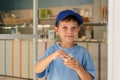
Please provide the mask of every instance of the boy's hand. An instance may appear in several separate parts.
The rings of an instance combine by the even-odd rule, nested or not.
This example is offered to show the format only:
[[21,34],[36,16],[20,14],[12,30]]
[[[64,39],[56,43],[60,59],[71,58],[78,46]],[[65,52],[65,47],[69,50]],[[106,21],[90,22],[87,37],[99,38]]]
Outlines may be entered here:
[[65,51],[63,50],[57,50],[57,51],[51,54],[53,59],[54,60],[58,58],[63,58],[69,54],[65,53]]
[[65,65],[69,68],[76,70],[78,70],[80,65],[78,61],[76,59],[72,58],[68,59],[65,59],[67,60],[63,61]]

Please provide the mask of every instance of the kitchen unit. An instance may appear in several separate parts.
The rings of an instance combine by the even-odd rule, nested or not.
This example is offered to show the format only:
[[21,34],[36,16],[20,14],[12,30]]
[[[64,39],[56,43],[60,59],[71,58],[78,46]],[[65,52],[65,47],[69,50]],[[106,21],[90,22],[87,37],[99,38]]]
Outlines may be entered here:
[[[1,48],[0,47],[1,53],[0,55],[1,61],[0,73],[4,75],[6,70],[6,75],[13,76],[13,75],[17,77],[30,78],[28,77],[33,78],[33,66],[32,66],[34,62],[33,61],[33,55],[34,57],[33,50],[33,41],[31,40],[0,40]],[[86,47],[89,51],[94,61],[96,67],[97,73],[96,71],[97,80],[99,80],[98,77],[99,76],[101,76],[101,79],[103,80],[107,79],[107,53],[106,55],[107,51],[107,45],[106,43],[96,42],[82,42],[78,41],[77,43],[82,46]],[[38,57],[37,55],[38,59],[45,51],[50,45],[54,44],[54,41],[38,41]],[[21,77],[20,75],[21,73]]]
[[[1,34],[0,47],[0,58],[1,56],[0,64],[3,66],[0,66],[0,74],[3,75],[13,76],[17,77],[28,78],[33,79],[34,75],[33,69],[34,59],[34,52],[33,48],[34,42],[33,38],[35,38],[39,39],[37,40],[38,46],[37,44],[38,51],[37,49],[38,55],[37,53],[37,58],[39,58],[50,45],[54,44],[55,40],[53,38],[49,40],[48,39],[47,37],[41,37],[39,31],[37,31],[37,37],[34,36],[33,33],[33,26],[32,19],[33,11],[29,9],[30,10],[12,10],[12,12],[14,12],[17,17],[18,15],[21,19],[22,18],[29,15],[31,17],[26,18],[26,21],[26,22],[18,25],[12,25],[14,27],[11,27],[11,25],[3,26],[2,29],[3,29]],[[107,80],[107,41],[106,37],[107,31],[107,23],[105,22],[101,22],[101,20],[97,19],[101,16],[97,16],[96,18],[95,12],[96,14],[95,9],[98,10],[94,6],[94,5],[82,5],[77,6],[60,7],[44,8],[40,8],[38,14],[39,12],[38,20],[39,18],[38,23],[43,26],[46,25],[48,25],[53,26],[55,18],[55,17],[59,11],[65,9],[69,9],[78,10],[81,14],[84,13],[83,15],[85,16],[89,16],[89,18],[90,22],[88,23],[86,19],[86,23],[83,24],[83,28],[87,26],[93,26],[94,28],[94,39],[86,39],[81,41],[82,37],[84,34],[77,40],[75,41],[79,42],[77,43],[85,47],[90,51],[91,55],[92,56],[97,70],[96,75],[97,80]],[[49,15],[41,17],[41,10],[43,9],[47,10],[46,9],[50,10]],[[45,33],[46,28],[47,30],[51,29],[51,27],[47,29],[48,28],[41,27],[37,29],[43,31],[43,36]],[[11,34],[12,39],[8,39],[10,38],[7,36],[6,37],[3,35],[7,33],[7,34]],[[30,23],[28,22],[29,24],[26,24],[27,22],[28,21],[30,21]],[[7,32],[3,31],[3,30],[7,30],[5,31]],[[95,3],[97,3],[96,0]],[[85,10],[86,12],[86,13],[84,12]],[[25,13],[30,13],[28,14]],[[89,11],[89,15],[88,14]],[[44,80],[44,78],[42,79]],[[41,78],[40,80],[42,80]],[[82,10],[84,11],[81,11]],[[16,39],[17,38],[19,39]]]

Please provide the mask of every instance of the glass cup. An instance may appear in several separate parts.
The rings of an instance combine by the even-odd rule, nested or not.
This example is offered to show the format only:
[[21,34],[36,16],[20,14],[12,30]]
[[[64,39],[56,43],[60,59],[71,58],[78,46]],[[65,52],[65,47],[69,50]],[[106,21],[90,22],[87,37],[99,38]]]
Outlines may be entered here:
[[107,6],[101,6],[100,9],[100,15],[101,23],[105,23],[107,20],[107,15],[108,13]]

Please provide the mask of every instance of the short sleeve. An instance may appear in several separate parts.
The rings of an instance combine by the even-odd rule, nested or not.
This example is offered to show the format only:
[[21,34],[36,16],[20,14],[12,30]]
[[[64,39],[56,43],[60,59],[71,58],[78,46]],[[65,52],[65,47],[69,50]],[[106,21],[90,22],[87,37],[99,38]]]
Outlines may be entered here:
[[40,73],[36,73],[36,76],[40,78],[47,76],[49,72],[49,67],[51,66],[48,66],[44,71]]
[[97,79],[96,78],[96,69],[94,64],[93,61],[92,57],[91,57],[89,52],[85,49],[84,53],[83,62],[83,66],[86,71],[92,76],[93,80]]
[[[51,46],[50,48],[48,48],[46,52],[36,61],[35,65],[42,59],[46,57],[52,53],[54,52],[54,48],[53,50]],[[36,76],[40,78],[43,77],[47,76],[49,72],[50,66],[52,64],[49,64],[47,68],[42,72],[40,73],[36,73]]]

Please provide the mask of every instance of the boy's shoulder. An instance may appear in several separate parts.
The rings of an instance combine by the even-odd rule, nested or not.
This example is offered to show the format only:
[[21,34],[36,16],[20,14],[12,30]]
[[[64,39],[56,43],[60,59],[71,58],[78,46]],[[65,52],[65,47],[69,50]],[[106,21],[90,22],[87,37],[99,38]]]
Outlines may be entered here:
[[78,44],[77,43],[78,47],[78,48],[83,49],[87,50],[86,49],[85,47]]
[[89,53],[88,49],[85,47],[78,44],[78,48],[77,46],[78,51],[85,53]]
[[48,47],[49,48],[53,48],[57,47],[57,44],[53,44]]
[[58,46],[55,44],[53,44],[49,46],[48,49],[49,50],[55,50]]

